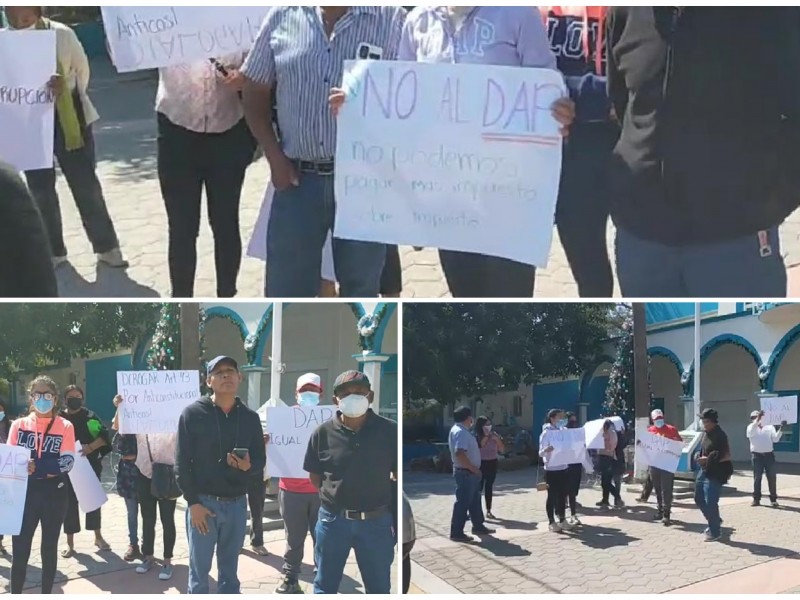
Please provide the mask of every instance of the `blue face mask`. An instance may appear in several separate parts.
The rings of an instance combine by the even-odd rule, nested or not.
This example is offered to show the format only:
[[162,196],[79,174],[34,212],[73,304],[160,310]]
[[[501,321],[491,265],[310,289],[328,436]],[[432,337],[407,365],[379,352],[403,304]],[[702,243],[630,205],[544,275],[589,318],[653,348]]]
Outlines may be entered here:
[[41,399],[36,400],[33,405],[36,411],[40,414],[46,414],[52,411],[54,406],[54,402],[43,398],[39,398]]
[[557,422],[556,425],[559,428],[564,428],[567,426],[568,422],[566,419],[562,419]]
[[0,411],[0,421],[1,421],[5,420],[5,416],[6,416],[4,411]]
[[655,421],[655,426],[660,429],[665,427],[665,421],[662,419],[660,419]]
[[309,408],[318,406],[320,402],[320,394],[313,392],[304,392],[299,394],[299,398],[298,402],[301,407],[309,407]]

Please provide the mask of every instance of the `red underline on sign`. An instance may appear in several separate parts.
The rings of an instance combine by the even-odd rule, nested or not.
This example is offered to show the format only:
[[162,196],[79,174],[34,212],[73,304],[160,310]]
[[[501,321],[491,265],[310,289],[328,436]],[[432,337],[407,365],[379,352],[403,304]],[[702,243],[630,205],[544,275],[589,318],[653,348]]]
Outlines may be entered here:
[[563,141],[559,138],[533,135],[517,134],[482,134],[483,141],[492,142],[502,142],[517,143],[532,144],[550,146],[558,146]]

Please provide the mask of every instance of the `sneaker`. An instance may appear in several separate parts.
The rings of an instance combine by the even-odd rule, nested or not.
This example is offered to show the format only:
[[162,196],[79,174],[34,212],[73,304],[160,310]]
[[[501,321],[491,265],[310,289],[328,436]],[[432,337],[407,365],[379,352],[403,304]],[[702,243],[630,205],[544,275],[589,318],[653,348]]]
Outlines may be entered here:
[[64,265],[68,262],[68,257],[66,256],[60,256],[58,257],[53,257],[52,260],[52,264],[54,269],[58,269],[60,267]]
[[572,517],[571,518],[571,524],[575,527],[581,527],[582,523],[578,516],[574,516]]
[[610,508],[610,503],[606,501],[602,501],[597,503],[596,502],[595,506],[602,509],[606,509]]
[[620,500],[615,500],[614,507],[618,509],[625,508],[626,506],[623,500],[619,499]]
[[776,509],[780,508],[780,504],[776,501],[774,502],[772,502],[771,505],[772,508]]
[[566,521],[563,521],[559,524],[560,528],[564,531],[570,531],[574,529],[574,525],[568,521],[564,520]]
[[151,571],[154,566],[154,562],[150,559],[142,560],[142,563],[138,566],[137,566],[135,570],[137,574],[145,574]]
[[97,255],[98,262],[103,263],[112,268],[121,269],[126,269],[129,267],[129,263],[124,258],[120,249],[121,248],[116,248],[108,252],[102,253]]
[[551,523],[549,526],[549,531],[553,533],[561,533],[562,529],[562,528],[559,524],[555,523]]
[[664,518],[664,513],[659,511],[654,516],[654,520],[657,521],[662,521]]
[[481,535],[486,536],[491,535],[495,533],[495,530],[492,530],[485,527],[481,527],[483,528],[473,529],[472,531],[473,535]]
[[715,536],[711,535],[710,530],[706,535],[704,541],[709,543],[713,542],[717,542],[721,539],[721,535]]
[[646,499],[641,497],[637,497],[635,500],[637,503],[644,504],[648,503],[648,499]]
[[472,543],[475,541],[472,537],[465,534],[450,536],[450,540],[454,542],[461,543]]
[[270,555],[266,548],[262,545],[259,546],[252,546],[251,548],[252,552],[258,556],[262,557],[266,557]]
[[124,561],[129,563],[134,561],[143,559],[143,556],[138,545],[129,545],[128,549],[123,558]]
[[171,579],[173,575],[174,571],[173,565],[169,564],[163,564],[159,574],[159,580],[163,581],[167,581]]
[[487,519],[496,520],[496,518],[494,514],[490,511],[488,511],[486,515]]
[[277,594],[298,594],[302,593],[302,590],[297,579],[288,575],[284,577],[282,583],[278,587],[275,592]]
[[751,507],[759,507],[761,506],[761,502],[759,501],[755,501],[755,500],[751,503]]
[[667,515],[663,518],[662,522],[665,527],[668,527],[672,525],[672,523],[671,519],[669,515]]

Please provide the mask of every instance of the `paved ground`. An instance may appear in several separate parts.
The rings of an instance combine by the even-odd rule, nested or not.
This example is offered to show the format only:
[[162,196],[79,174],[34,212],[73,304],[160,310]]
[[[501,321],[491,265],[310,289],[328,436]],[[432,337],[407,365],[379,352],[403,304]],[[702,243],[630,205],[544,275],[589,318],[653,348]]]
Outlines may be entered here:
[[655,506],[635,504],[632,489],[624,496],[630,507],[623,512],[603,513],[594,509],[600,491],[585,488],[579,500],[587,507],[582,509],[584,528],[578,533],[558,536],[547,531],[544,494],[535,491],[535,470],[500,474],[494,510],[501,520],[489,525],[498,532],[473,546],[456,545],[447,540],[452,503],[451,477],[425,474],[406,474],[404,488],[412,503],[419,539],[413,554],[412,593],[531,594],[562,593],[570,594],[741,593],[786,593],[800,590],[800,569],[796,568],[800,542],[796,534],[800,499],[800,477],[786,475],[780,481],[783,509],[751,508],[748,493],[751,483],[746,473],[737,476],[721,504],[727,539],[719,544],[704,544],[702,533],[705,527],[701,515],[687,496],[680,499],[674,514],[675,524],[670,530],[652,522]]
[[[104,185],[108,203],[125,252],[133,265],[127,274],[98,268],[82,228],[80,219],[63,178],[59,182],[67,245],[72,263],[58,273],[63,296],[73,297],[156,297],[170,293],[166,265],[166,217],[160,194],[155,166],[155,124],[153,106],[156,84],[152,77],[138,75],[121,77],[116,75],[108,63],[94,63],[92,95],[103,118],[96,128],[100,177]],[[404,247],[402,254],[406,298],[442,298],[448,295],[436,252],[429,250],[418,252]],[[549,268],[539,273],[536,296],[546,298],[576,297],[577,291],[560,244],[556,238]],[[267,164],[263,160],[250,168],[244,191],[241,214],[243,235],[248,242],[254,226],[268,178]],[[204,225],[199,242],[198,296],[207,297],[215,294],[212,240],[208,226]],[[263,295],[263,263],[247,258],[244,262],[240,280],[240,297],[257,298]],[[800,263],[800,215],[795,215],[784,229],[784,244],[791,263]],[[613,238],[613,231],[609,229],[609,244]]]

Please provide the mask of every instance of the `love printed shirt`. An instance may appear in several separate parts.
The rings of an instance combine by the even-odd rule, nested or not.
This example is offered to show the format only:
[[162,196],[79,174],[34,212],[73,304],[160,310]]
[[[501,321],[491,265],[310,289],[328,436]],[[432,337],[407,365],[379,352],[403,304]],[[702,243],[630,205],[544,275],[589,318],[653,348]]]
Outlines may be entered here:
[[60,476],[70,472],[74,464],[74,454],[76,449],[74,428],[71,423],[60,417],[53,419],[38,418],[35,414],[15,420],[11,425],[8,443],[15,446],[28,448],[35,463],[35,470],[31,477],[35,479],[44,479]]

